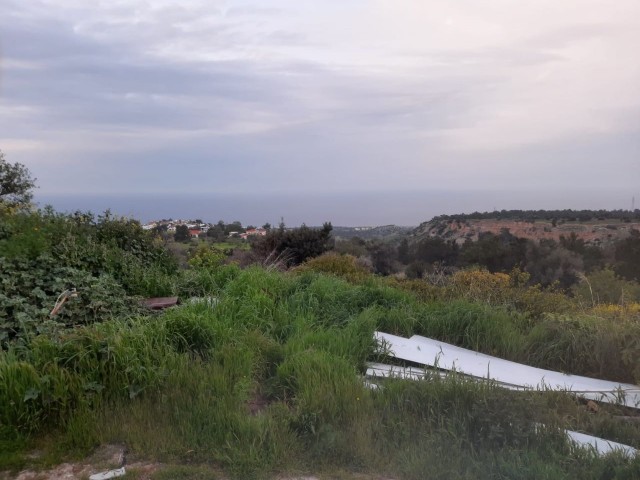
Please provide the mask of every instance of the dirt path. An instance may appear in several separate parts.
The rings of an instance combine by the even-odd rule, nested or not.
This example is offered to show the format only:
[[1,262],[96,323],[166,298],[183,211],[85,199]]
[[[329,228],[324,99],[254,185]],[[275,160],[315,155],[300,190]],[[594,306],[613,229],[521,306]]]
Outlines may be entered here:
[[[130,462],[126,457],[126,448],[121,445],[105,445],[98,448],[92,455],[81,461],[64,463],[48,469],[42,470],[28,469],[21,471],[17,475],[7,472],[0,472],[0,480],[87,480],[91,475],[125,466],[127,474],[123,479],[132,480],[155,480],[160,473],[162,479],[171,478],[173,472],[182,479],[193,478],[199,480],[223,480],[227,478],[222,472],[211,467],[200,466],[171,465],[139,461]],[[349,472],[335,472],[329,475],[312,476],[298,475],[277,475],[273,480],[322,480],[326,479],[345,480],[394,480],[388,477],[374,476]]]

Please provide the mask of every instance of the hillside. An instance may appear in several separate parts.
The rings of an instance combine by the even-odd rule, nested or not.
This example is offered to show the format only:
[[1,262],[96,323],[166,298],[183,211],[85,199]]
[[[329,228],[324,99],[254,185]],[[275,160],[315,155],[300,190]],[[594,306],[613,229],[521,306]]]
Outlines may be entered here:
[[383,225],[385,226],[365,227],[340,227],[342,226],[333,227],[332,236],[345,239],[357,237],[364,239],[382,238],[389,239],[403,236],[410,233],[415,227],[411,227],[392,225]]
[[428,222],[423,223],[412,232],[412,236],[419,237],[437,237],[447,240],[453,240],[460,245],[468,239],[476,241],[480,234],[489,232],[494,234],[498,234],[506,229],[514,236],[533,240],[552,239],[558,241],[561,236],[568,237],[573,234],[578,238],[584,240],[587,245],[600,246],[607,246],[618,240],[627,238],[632,230],[640,230],[640,222],[628,222],[612,219],[601,220],[595,219],[584,221],[525,220],[490,218],[484,219],[464,219],[442,218],[438,217]]
[[[225,261],[214,246],[201,241],[180,269],[159,238],[132,220],[103,215],[25,212],[0,215],[0,284],[0,474],[0,478],[80,478],[103,469],[101,452],[116,452],[115,467],[126,465],[128,478],[155,480],[180,478],[279,479],[319,472],[321,478],[366,478],[423,479],[427,471],[433,478],[520,478],[610,478],[606,473],[615,470],[619,478],[640,478],[640,458],[599,457],[568,442],[563,433],[566,428],[640,448],[640,426],[637,409],[605,402],[586,404],[580,399],[560,392],[514,391],[492,384],[431,370],[416,382],[398,378],[363,379],[371,364],[392,361],[374,342],[374,331],[407,337],[417,335],[538,368],[627,383],[640,381],[640,306],[626,293],[624,303],[598,295],[599,280],[588,302],[525,282],[529,273],[461,269],[435,283],[373,274],[360,257],[326,253],[287,271],[259,264],[244,268]],[[157,313],[140,307],[140,298],[179,296],[179,305]],[[284,244],[312,244],[311,228],[282,232]],[[371,257],[377,263],[395,249],[379,241]],[[62,291],[75,293],[57,314],[50,314]]]

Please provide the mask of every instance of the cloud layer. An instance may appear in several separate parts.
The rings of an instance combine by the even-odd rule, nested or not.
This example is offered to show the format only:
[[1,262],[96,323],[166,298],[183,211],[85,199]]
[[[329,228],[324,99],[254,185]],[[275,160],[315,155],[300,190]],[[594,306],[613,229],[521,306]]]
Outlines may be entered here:
[[635,0],[580,0],[517,2],[504,0],[407,2],[350,0],[337,2],[285,1],[260,2],[195,0],[172,2],[161,0],[4,0],[0,6],[0,147],[9,160],[23,162],[36,174],[43,194],[99,193],[104,194],[150,193],[361,192],[438,189],[555,191],[570,186],[573,194],[587,196],[596,189],[630,196],[640,191],[640,57],[640,4]]

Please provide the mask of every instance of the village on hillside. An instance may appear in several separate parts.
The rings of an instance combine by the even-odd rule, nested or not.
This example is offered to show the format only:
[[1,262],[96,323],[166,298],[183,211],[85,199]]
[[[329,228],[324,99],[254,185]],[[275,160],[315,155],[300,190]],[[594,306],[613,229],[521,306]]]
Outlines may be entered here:
[[150,231],[166,232],[170,234],[175,234],[180,227],[186,227],[190,238],[199,238],[208,234],[210,230],[217,229],[217,235],[221,233],[230,238],[238,238],[245,239],[255,236],[265,236],[271,227],[268,223],[261,227],[247,226],[245,229],[240,222],[234,222],[230,224],[226,224],[221,220],[217,224],[207,223],[199,219],[193,220],[184,220],[164,219],[149,222],[142,225],[142,229]]

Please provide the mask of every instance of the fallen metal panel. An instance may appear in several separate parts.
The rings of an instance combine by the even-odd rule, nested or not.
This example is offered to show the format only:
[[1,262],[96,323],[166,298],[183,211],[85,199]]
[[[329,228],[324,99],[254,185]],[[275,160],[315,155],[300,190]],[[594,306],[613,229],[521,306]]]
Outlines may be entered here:
[[598,455],[603,456],[616,451],[620,452],[626,456],[631,457],[636,456],[639,451],[630,446],[607,440],[597,437],[574,431],[566,430],[567,438],[576,445],[582,447],[592,448]]
[[[613,452],[619,452],[628,457],[634,457],[638,452],[634,447],[582,433],[569,430],[565,430],[566,438],[577,446],[583,448],[588,448],[594,451],[598,456],[603,456]],[[437,375],[441,377],[446,377],[450,372],[431,370],[427,371],[413,367],[405,367],[369,362],[367,366],[366,376],[374,379],[379,378],[397,378],[418,381],[422,380],[432,375]],[[364,378],[364,386],[373,390],[378,390],[382,388],[381,386]],[[523,388],[507,384],[496,383],[499,387],[510,389],[520,390]],[[476,377],[468,377],[473,379],[480,380]]]
[[445,370],[455,371],[466,375],[530,389],[546,389],[573,392],[587,398],[609,403],[621,404],[629,407],[640,408],[640,387],[633,385],[561,373],[529,366],[472,351],[425,337],[414,336],[410,339],[376,331],[374,335],[377,341],[385,345],[390,355],[405,360]]
[[191,297],[188,301],[189,304],[198,305],[205,305],[210,307],[214,307],[215,306],[219,303],[219,299],[217,297],[213,296],[205,296],[203,297]]
[[[451,372],[430,369],[428,370],[412,367],[405,367],[369,362],[367,365],[366,377],[393,378],[397,378],[415,380],[423,380],[434,375],[444,378],[451,374]],[[491,380],[497,386],[512,390],[526,390],[526,388],[519,386]],[[460,375],[464,378],[471,379],[475,381],[482,380],[487,380],[467,375]]]
[[381,386],[374,382],[368,381],[370,380],[363,379],[363,383],[364,387],[374,391],[377,390],[381,390],[382,388]]
[[[423,380],[427,375],[424,370],[412,367],[404,367],[389,365],[378,363],[368,363],[367,366],[366,376],[370,377],[397,378],[415,380]],[[441,376],[447,375],[445,372],[441,372],[433,371],[434,374]]]

